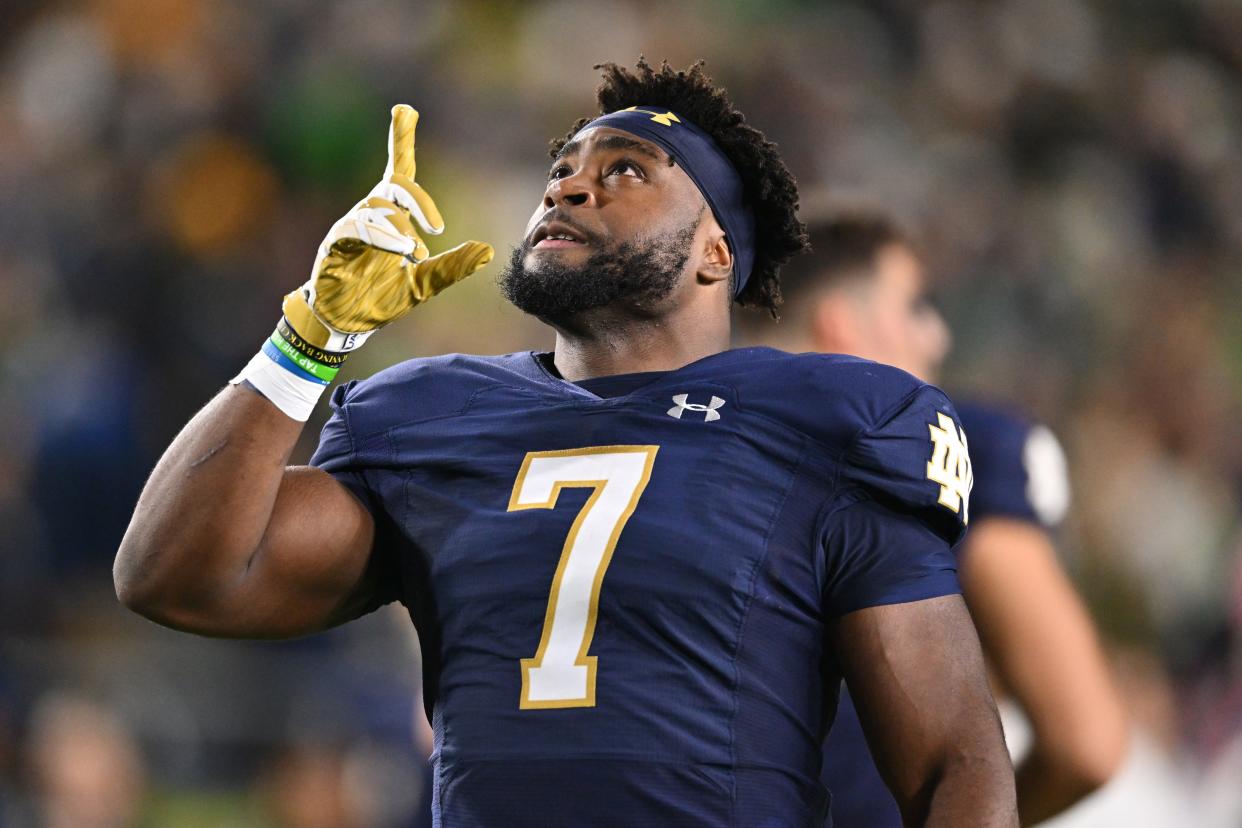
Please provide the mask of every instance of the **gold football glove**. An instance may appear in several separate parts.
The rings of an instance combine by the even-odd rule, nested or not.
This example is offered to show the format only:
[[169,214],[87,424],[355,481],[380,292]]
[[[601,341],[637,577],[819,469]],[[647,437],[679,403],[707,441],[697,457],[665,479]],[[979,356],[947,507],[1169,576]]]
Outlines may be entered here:
[[437,235],[444,231],[443,220],[432,198],[415,182],[415,131],[419,113],[405,104],[393,106],[388,148],[388,164],[382,181],[331,228],[319,249],[309,281],[285,297],[283,305],[284,316],[294,332],[312,346],[332,352],[348,352],[360,346],[370,334],[490,262],[495,254],[491,245],[472,240],[432,257],[415,228],[415,221],[425,233]]

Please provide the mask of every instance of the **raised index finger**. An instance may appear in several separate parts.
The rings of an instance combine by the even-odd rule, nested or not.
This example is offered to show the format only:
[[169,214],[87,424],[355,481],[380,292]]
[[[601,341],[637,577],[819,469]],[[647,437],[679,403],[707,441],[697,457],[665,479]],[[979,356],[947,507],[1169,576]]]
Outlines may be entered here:
[[419,116],[417,111],[405,104],[398,104],[392,108],[392,117],[388,145],[388,162],[385,174],[386,179],[391,178],[394,174],[406,176],[412,180],[415,176],[415,130]]

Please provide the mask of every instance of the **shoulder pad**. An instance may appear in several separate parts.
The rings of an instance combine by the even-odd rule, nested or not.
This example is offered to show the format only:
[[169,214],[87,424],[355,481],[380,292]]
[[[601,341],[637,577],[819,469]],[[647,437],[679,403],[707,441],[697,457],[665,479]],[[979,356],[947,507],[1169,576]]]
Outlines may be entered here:
[[741,404],[750,409],[759,411],[800,431],[835,452],[844,449],[860,431],[876,423],[898,403],[924,384],[915,377],[894,367],[847,355],[811,353],[791,354],[768,348],[746,349],[752,357],[738,367],[746,371],[745,380],[738,383]]
[[485,357],[459,354],[407,360],[380,371],[366,379],[351,381],[335,389],[330,400],[334,412],[347,407],[349,424],[356,439],[388,429],[397,424],[436,419],[460,413],[480,389],[514,380],[511,366],[518,354]]
[[846,452],[842,473],[850,483],[860,486],[894,510],[910,513],[926,524],[950,544],[955,544],[964,533],[969,519],[971,489],[974,481],[966,434],[955,409],[944,393],[934,386],[920,384],[856,436]]
[[450,416],[465,409],[474,395],[481,389],[514,381],[518,354],[490,357],[453,354],[406,361],[381,371],[364,380],[353,380],[336,388],[330,399],[332,414],[321,431],[319,444],[309,464],[333,471],[355,461],[363,447],[396,425]]

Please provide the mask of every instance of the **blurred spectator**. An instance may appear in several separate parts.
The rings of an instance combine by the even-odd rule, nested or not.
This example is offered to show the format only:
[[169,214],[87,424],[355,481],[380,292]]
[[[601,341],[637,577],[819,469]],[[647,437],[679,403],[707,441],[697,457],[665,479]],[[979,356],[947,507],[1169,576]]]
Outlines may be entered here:
[[147,783],[143,761],[133,737],[117,717],[94,702],[68,695],[52,694],[43,699],[34,713],[30,727],[28,750],[37,824],[46,828],[128,828],[139,823]]
[[326,745],[306,745],[289,748],[280,755],[266,773],[262,787],[274,828],[366,828],[371,823],[365,823],[361,804],[346,786],[346,757],[343,750]]

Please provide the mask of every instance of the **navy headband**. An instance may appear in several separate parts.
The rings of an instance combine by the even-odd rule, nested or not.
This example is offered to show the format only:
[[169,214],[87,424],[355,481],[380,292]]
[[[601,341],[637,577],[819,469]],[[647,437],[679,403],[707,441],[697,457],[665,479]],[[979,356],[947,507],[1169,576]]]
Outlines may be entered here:
[[691,122],[666,109],[636,106],[606,114],[588,123],[582,130],[597,127],[611,127],[653,142],[669,154],[697,186],[725,233],[727,243],[733,256],[736,279],[735,296],[740,293],[750,277],[754,261],[755,223],[753,212],[746,202],[742,181],[736,169],[708,134]]

